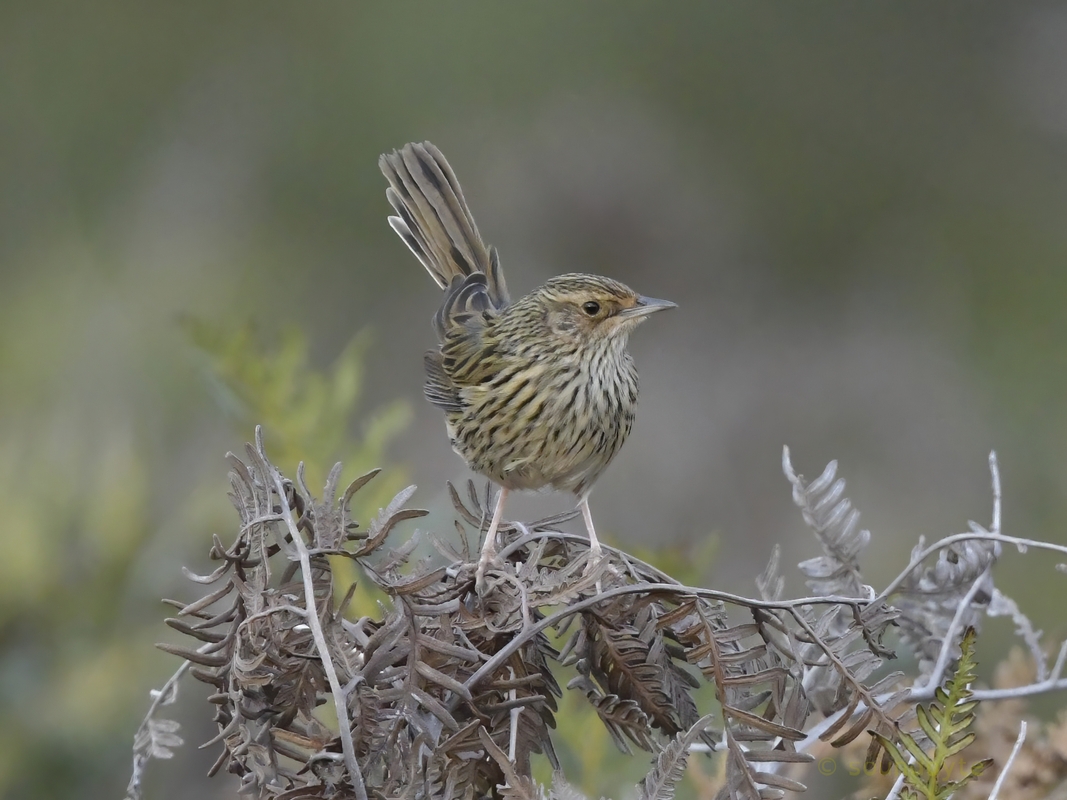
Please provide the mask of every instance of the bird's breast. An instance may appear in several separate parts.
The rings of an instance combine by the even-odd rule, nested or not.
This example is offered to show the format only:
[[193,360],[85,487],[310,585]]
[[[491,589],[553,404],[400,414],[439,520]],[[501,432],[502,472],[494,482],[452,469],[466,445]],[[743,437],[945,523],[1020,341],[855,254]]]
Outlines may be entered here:
[[582,352],[559,351],[500,358],[501,365],[492,380],[461,389],[462,410],[448,413],[449,431],[455,450],[467,461],[471,468],[508,488],[533,490],[549,487],[581,493],[589,489],[620,448],[631,430],[638,393],[637,375],[631,358],[624,350],[607,348]]

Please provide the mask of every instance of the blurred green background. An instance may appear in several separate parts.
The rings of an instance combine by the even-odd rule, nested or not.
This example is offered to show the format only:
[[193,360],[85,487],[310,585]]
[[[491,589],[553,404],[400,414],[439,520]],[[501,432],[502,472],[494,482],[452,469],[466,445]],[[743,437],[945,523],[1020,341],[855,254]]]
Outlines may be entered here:
[[[192,598],[181,565],[205,572],[211,533],[231,536],[224,453],[252,437],[252,423],[300,407],[291,435],[275,434],[275,461],[286,471],[306,457],[320,476],[340,456],[392,466],[384,485],[420,484],[414,502],[433,511],[426,525],[451,530],[444,483],[467,475],[448,447],[439,413],[421,400],[421,363],[439,293],[389,229],[377,154],[412,140],[432,139],[452,160],[485,237],[499,247],[513,295],[565,270],[603,272],[681,307],[644,327],[631,343],[644,383],[635,433],[591,498],[598,529],[612,542],[678,554],[719,546],[699,581],[748,594],[775,541],[786,544],[786,563],[814,554],[779,469],[783,443],[810,478],[836,457],[875,540],[867,560],[876,583],[897,572],[920,533],[933,538],[990,518],[987,451],[997,448],[1005,481],[1005,532],[1064,542],[1067,524],[1067,8],[1056,3],[437,3],[269,2],[97,3],[8,0],[0,5],[0,600],[0,796],[117,798],[127,782],[130,742],[151,688],[177,665],[150,645],[166,635],[160,596]],[[174,761],[150,767],[151,797],[229,797],[235,783],[201,779],[216,753],[193,748],[213,733],[196,689],[186,688],[179,712],[188,743]],[[1047,559],[1007,555],[997,579],[1052,636],[1063,635],[1062,582]],[[632,776],[605,767],[590,749],[581,785],[595,796],[621,793]],[[278,391],[250,408],[225,380],[262,358],[255,380]],[[195,345],[187,319],[235,334],[209,359]],[[559,511],[570,499],[548,495],[515,502],[519,517]]]

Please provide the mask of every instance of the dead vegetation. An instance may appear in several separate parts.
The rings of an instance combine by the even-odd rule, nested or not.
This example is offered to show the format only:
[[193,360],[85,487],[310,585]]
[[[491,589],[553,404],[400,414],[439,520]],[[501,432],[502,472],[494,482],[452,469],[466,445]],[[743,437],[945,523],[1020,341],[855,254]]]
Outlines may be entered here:
[[[417,532],[404,538],[398,524],[426,513],[407,507],[414,488],[403,491],[365,528],[350,517],[350,502],[374,471],[341,488],[338,464],[317,499],[299,471],[294,481],[270,464],[259,435],[242,460],[231,455],[231,498],[241,521],[229,543],[214,536],[210,555],[220,566],[208,576],[189,575],[205,592],[166,622],[192,640],[189,646],[160,645],[186,662],[155,700],[136,741],[129,798],[139,798],[143,769],[151,757],[169,757],[181,739],[161,710],[175,699],[177,679],[185,671],[211,686],[219,756],[212,770],[237,774],[243,794],[259,798],[448,798],[578,796],[561,775],[552,737],[563,671],[577,674],[565,687],[586,697],[620,751],[652,753],[652,768],[637,792],[642,798],[671,798],[692,750],[718,753],[726,765],[715,796],[751,800],[803,791],[804,766],[823,747],[863,746],[867,767],[887,769],[892,762],[881,742],[900,742],[903,730],[925,747],[915,714],[955,666],[962,634],[991,613],[1011,613],[1037,667],[1029,689],[1062,689],[1063,648],[1051,666],[1027,618],[993,585],[992,569],[1004,545],[1026,542],[1000,533],[999,483],[994,459],[994,524],[916,548],[907,567],[880,593],[864,582],[859,560],[871,534],[861,528],[832,463],[813,483],[794,473],[786,450],[784,466],[794,499],[824,552],[800,565],[812,596],[784,599],[777,554],[757,581],[760,597],[748,598],[681,584],[649,565],[615,548],[588,576],[586,539],[558,531],[561,518],[504,527],[501,552],[483,597],[475,592],[473,560],[452,545],[465,538]],[[351,558],[385,598],[375,613],[358,616],[349,605],[355,586],[338,586],[331,560]],[[452,494],[460,533],[484,529],[487,504],[472,487]],[[892,641],[918,655],[918,675],[887,669]],[[557,772],[551,788],[533,782],[533,755],[542,754]],[[978,700],[1012,698],[1019,689],[975,691]],[[694,692],[709,686],[715,701],[700,709]],[[1064,552],[1056,545],[1029,541],[1029,545]]]

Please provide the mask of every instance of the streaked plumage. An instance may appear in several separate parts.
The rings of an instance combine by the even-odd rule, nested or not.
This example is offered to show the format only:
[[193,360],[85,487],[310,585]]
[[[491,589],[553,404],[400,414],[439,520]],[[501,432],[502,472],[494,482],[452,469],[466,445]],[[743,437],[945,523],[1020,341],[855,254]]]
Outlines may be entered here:
[[554,277],[529,294],[511,303],[496,250],[483,243],[454,174],[440,151],[427,141],[381,157],[379,165],[390,183],[386,196],[398,215],[388,220],[444,292],[445,300],[433,321],[441,346],[425,355],[427,399],[444,411],[451,444],[473,469],[503,487],[479,567],[479,582],[490,557],[506,490],[533,490],[549,487],[578,494],[595,556],[600,555],[586,500],[589,490],[623,444],[631,430],[638,394],[638,375],[625,346],[631,330],[650,313],[675,304],[643,297],[624,285],[605,277],[575,273]]

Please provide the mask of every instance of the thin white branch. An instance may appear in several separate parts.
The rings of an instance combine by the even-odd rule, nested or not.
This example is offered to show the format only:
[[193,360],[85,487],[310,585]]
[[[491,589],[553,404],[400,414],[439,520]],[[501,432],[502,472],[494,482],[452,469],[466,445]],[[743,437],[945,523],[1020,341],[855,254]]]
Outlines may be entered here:
[[[1001,689],[978,690],[974,691],[972,696],[975,701],[988,701],[1021,698],[1056,691],[1067,690],[1067,679],[1055,680],[1050,680],[1024,686]],[[929,696],[925,695],[917,699],[930,699],[933,695],[932,691]]]
[[903,773],[897,778],[886,797],[885,800],[897,800],[903,787],[904,779],[905,779]]
[[989,565],[975,580],[966,594],[959,604],[944,637],[935,666],[925,684],[920,691],[924,692],[932,690],[940,685],[950,657],[956,645],[956,637],[962,624],[963,615],[970,609],[971,603],[990,573],[992,565]]
[[987,800],[996,800],[999,792],[1014,761],[1026,739],[1027,727],[1027,722],[1023,719],[1020,723],[1020,730],[1011,752],[993,787],[993,788]]
[[[309,551],[297,526],[286,498],[285,488],[279,472],[269,466],[282,514],[299,557],[307,610],[306,617],[310,629],[333,695],[344,759],[357,800],[367,800],[366,787],[356,758],[347,706],[347,699],[339,680],[335,666],[330,655],[318,613],[312,576]],[[265,463],[269,464],[264,453],[261,428],[257,425],[256,434],[257,448]]]
[[[516,706],[510,710],[510,731],[509,754],[509,760],[514,764],[516,760],[519,716],[522,710],[520,707]],[[513,703],[517,701],[517,689],[513,686],[509,693],[509,698]],[[509,674],[512,681],[515,681],[515,673],[513,668],[509,668]]]
[[1048,678],[1053,680],[1058,679],[1062,671],[1067,660],[1067,641],[1062,643],[1062,644],[1051,672]]
[[993,496],[993,508],[991,532],[1001,535],[1001,512],[1002,508],[1001,501],[1002,497],[1001,490],[1001,486],[998,462],[995,451],[990,451],[989,458],[989,466],[990,470]]

